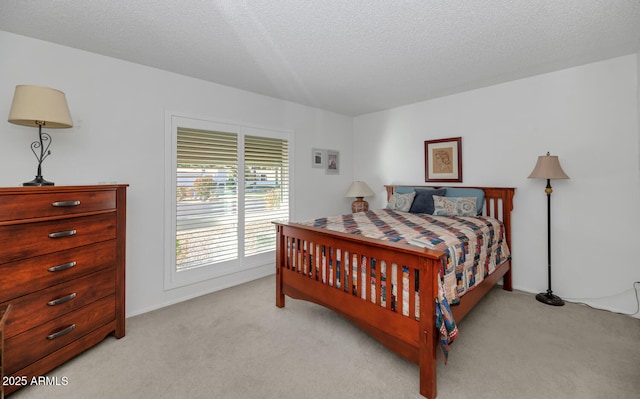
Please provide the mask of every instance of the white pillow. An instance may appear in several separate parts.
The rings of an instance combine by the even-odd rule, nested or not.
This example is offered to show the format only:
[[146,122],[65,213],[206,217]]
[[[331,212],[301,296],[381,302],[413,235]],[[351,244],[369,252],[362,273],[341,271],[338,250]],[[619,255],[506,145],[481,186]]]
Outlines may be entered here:
[[450,216],[477,216],[477,209],[476,207],[477,197],[449,197],[437,196],[433,195],[434,203],[434,211],[433,215]]
[[409,193],[403,194],[394,193],[391,197],[388,204],[387,208],[393,210],[408,212],[412,204],[417,192],[413,191]]

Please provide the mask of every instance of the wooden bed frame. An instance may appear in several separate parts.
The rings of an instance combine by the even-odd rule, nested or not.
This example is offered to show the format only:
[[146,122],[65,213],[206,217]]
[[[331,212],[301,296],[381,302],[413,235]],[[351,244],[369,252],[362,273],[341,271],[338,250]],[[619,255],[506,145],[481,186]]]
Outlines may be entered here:
[[[276,306],[285,307],[285,296],[310,301],[331,309],[350,320],[397,354],[420,366],[420,394],[431,399],[436,398],[436,356],[439,344],[439,336],[435,325],[436,301],[438,290],[438,273],[443,252],[300,225],[293,223],[277,223],[276,275]],[[371,276],[371,262],[362,259],[375,259],[379,266],[383,260],[388,265],[402,265],[409,268],[409,292],[414,292],[417,283],[419,288],[419,314],[415,314],[415,295],[409,295],[408,306],[404,305],[402,300],[397,301],[396,309],[392,309],[392,297],[391,284],[381,283],[381,272],[376,272],[376,297],[372,294],[371,283],[362,284],[360,276],[366,271],[366,276]],[[479,300],[502,278],[504,290],[511,290],[511,260],[509,259],[496,267],[495,271],[462,297],[459,305],[451,307],[456,321],[460,321]],[[507,243],[511,249],[510,214],[513,208],[514,188],[476,187],[466,187],[483,189],[485,193],[484,215],[500,219],[504,223]],[[328,268],[323,283],[322,266],[318,272],[315,265],[320,265],[320,253],[324,247],[327,260],[331,258],[335,269],[336,260],[340,261],[340,281],[336,281],[336,273],[329,274]],[[357,283],[352,285],[350,268],[354,267],[357,261]],[[399,186],[390,185],[386,187],[389,199]],[[386,307],[382,306],[380,299],[381,289],[386,290]],[[397,281],[397,292],[403,292],[403,278],[399,277]],[[400,268],[387,267],[387,281],[391,281],[389,273]],[[428,186],[403,186],[419,188]],[[340,249],[340,259],[335,258]]]

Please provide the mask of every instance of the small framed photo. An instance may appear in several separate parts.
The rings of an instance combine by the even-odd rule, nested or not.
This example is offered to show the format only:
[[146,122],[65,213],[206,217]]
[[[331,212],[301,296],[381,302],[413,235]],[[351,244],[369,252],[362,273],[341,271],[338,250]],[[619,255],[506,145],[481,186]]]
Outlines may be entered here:
[[339,174],[340,166],[339,151],[331,150],[326,150],[326,174]]
[[323,149],[313,148],[312,151],[312,167],[315,168],[324,168],[325,166],[326,151]]
[[461,137],[424,141],[425,150],[425,182],[462,182],[462,160]]

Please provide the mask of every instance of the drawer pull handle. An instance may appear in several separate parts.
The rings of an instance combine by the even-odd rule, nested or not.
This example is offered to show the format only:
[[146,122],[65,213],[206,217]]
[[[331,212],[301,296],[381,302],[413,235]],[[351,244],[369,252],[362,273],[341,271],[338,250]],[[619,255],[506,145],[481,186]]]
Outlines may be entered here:
[[75,324],[73,324],[57,332],[51,334],[47,336],[47,340],[52,340],[60,337],[65,335],[69,333],[75,329]]
[[75,298],[78,295],[75,293],[74,293],[52,300],[48,302],[47,303],[48,306],[54,306],[62,304],[71,300]]
[[60,265],[49,267],[47,270],[50,272],[55,272],[65,270],[70,268],[76,266],[77,263],[74,261]]
[[58,238],[72,236],[76,234],[78,232],[75,230],[69,230],[68,231],[56,232],[48,234],[49,238]]
[[74,200],[72,201],[63,201],[53,202],[52,205],[54,207],[72,207],[80,205],[81,202],[78,200]]

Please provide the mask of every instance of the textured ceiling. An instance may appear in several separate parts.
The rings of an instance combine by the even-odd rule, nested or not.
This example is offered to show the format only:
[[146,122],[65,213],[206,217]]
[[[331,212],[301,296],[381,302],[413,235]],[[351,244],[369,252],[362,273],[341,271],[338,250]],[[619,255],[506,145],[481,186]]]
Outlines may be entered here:
[[274,0],[0,0],[0,29],[270,96],[354,116],[573,66],[640,51],[640,0]]

